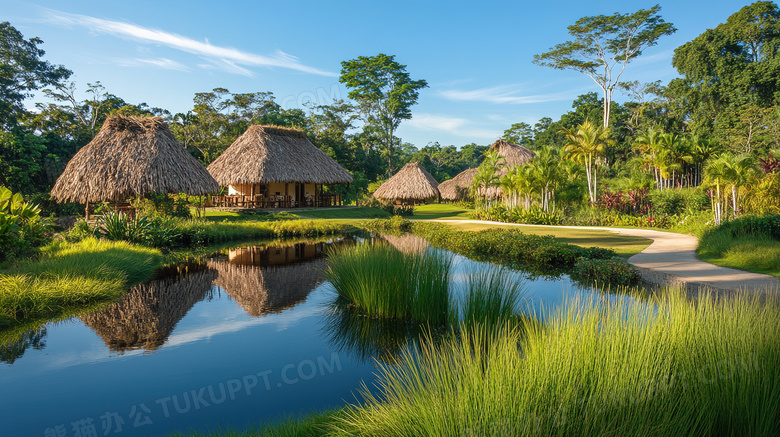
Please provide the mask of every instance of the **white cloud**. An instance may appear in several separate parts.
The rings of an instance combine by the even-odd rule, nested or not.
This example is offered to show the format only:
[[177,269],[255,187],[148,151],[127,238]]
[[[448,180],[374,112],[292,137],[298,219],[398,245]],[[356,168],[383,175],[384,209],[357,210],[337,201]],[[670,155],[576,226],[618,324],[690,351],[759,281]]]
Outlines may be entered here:
[[523,89],[517,85],[505,85],[488,88],[483,88],[472,90],[458,90],[454,89],[439,91],[439,94],[446,99],[454,101],[481,101],[500,104],[527,104],[566,100],[571,99],[572,91],[568,90],[564,92],[560,92],[547,94],[527,95],[522,95]]
[[251,53],[228,47],[223,47],[212,44],[207,40],[199,41],[180,35],[124,22],[107,20],[83,15],[66,13],[48,9],[47,13],[49,22],[60,25],[69,26],[75,25],[85,27],[94,32],[108,34],[149,44],[158,44],[203,57],[213,64],[227,71],[250,76],[251,72],[243,67],[273,67],[289,69],[317,75],[336,77],[335,73],[325,71],[302,64],[299,59],[280,50],[268,56]]
[[168,70],[183,71],[189,71],[188,67],[178,62],[165,58],[153,58],[145,59],[135,58],[133,59],[119,59],[115,61],[118,65],[127,66],[134,66],[138,67],[143,66],[153,66]]
[[420,130],[431,131],[443,131],[463,137],[489,139],[494,140],[500,136],[500,132],[482,128],[474,127],[472,122],[463,118],[453,117],[442,115],[421,113],[423,114],[415,114],[412,119],[406,122],[405,124]]

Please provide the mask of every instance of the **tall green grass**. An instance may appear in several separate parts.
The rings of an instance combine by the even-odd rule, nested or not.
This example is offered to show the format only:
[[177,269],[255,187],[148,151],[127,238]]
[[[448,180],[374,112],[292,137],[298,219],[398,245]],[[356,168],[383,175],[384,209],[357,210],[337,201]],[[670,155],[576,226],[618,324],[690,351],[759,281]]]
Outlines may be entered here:
[[607,307],[581,302],[568,307],[549,319],[542,330],[529,325],[524,333],[504,327],[492,332],[481,330],[462,330],[460,336],[450,338],[439,345],[423,345],[420,352],[411,351],[404,353],[394,365],[382,366],[377,395],[366,394],[363,405],[349,407],[345,418],[334,423],[331,435],[405,436],[412,435],[529,435],[533,436],[618,435],[666,436],[673,435],[778,435],[780,431],[780,321],[780,306],[776,300],[764,303],[746,296],[719,301],[704,297],[692,303],[678,296],[659,303],[658,308],[640,303]]
[[490,328],[504,324],[517,319],[515,316],[519,309],[519,305],[524,293],[524,283],[516,279],[505,267],[495,266],[486,266],[478,269],[468,274],[466,289],[463,296],[462,311],[460,318],[465,327],[470,328],[478,326]]
[[0,273],[0,329],[16,324],[26,319],[48,318],[60,315],[71,309],[115,298],[131,286],[149,279],[164,260],[159,250],[137,246],[124,242],[117,242],[88,238],[76,244],[71,244],[60,241],[55,242],[46,247],[40,260],[29,260],[17,263],[11,268]]
[[328,260],[329,267],[326,273],[326,279],[331,282],[342,301],[354,306],[358,310],[371,317],[397,318],[407,318],[422,322],[445,323],[451,318],[449,288],[452,259],[441,252],[433,251],[422,254],[406,254],[387,245],[360,244],[355,246],[333,251]]

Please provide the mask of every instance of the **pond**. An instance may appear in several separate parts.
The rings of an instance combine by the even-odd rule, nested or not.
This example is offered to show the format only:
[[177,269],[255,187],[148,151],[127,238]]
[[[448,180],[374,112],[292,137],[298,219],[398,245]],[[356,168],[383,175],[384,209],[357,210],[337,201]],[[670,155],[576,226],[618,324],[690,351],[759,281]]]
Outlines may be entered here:
[[[362,381],[370,387],[375,378],[376,362],[396,352],[407,341],[401,328],[333,311],[334,290],[324,279],[325,257],[330,247],[365,242],[363,237],[344,236],[325,241],[289,243],[282,241],[237,247],[209,258],[162,269],[153,280],[133,288],[121,300],[89,314],[49,324],[11,344],[0,345],[0,436],[79,436],[106,435],[129,436],[167,435],[175,431],[206,430],[230,427],[241,429],[266,421],[342,406],[357,399]],[[555,278],[531,278],[519,271],[512,273],[525,282],[527,302],[532,311],[549,310],[573,298],[596,296],[613,300],[631,297],[604,294],[576,284],[566,276]],[[384,239],[403,251],[434,250],[416,236],[388,237]],[[479,263],[454,255],[454,284]]]

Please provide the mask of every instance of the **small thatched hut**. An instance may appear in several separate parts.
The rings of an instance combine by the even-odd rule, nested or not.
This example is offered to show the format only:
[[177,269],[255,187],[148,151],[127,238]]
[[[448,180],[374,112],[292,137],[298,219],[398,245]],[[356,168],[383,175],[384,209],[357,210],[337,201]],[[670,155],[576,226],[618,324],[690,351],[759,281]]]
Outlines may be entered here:
[[142,349],[155,351],[165,343],[177,324],[195,304],[207,296],[218,273],[203,264],[193,263],[185,266],[170,268],[170,276],[135,286],[117,302],[87,315],[79,316],[83,323],[91,328],[101,337],[110,350],[121,352],[129,350]]
[[437,182],[430,173],[417,163],[408,163],[399,171],[387,181],[380,186],[373,194],[375,198],[379,199],[390,200],[406,203],[411,203],[422,202],[439,197],[440,195]]
[[199,195],[217,191],[220,187],[203,166],[178,142],[160,117],[137,117],[115,116],[107,120],[92,141],[76,153],[54,185],[50,195],[60,202],[75,202],[88,204],[103,201],[124,201],[133,196],[141,196],[151,193],[186,193],[192,195]]
[[[498,171],[498,176],[503,176],[507,174],[510,168],[523,165],[533,159],[537,154],[526,147],[519,145],[510,143],[500,138],[490,146],[488,152],[497,151],[498,155],[504,158],[504,163]],[[490,187],[483,193],[483,189],[479,192],[489,197],[494,198],[503,196],[503,189],[499,187]]]
[[347,184],[353,181],[352,175],[334,160],[311,143],[304,132],[286,127],[272,126],[252,125],[226,150],[213,162],[208,166],[208,170],[220,185],[229,186],[229,193],[250,196],[258,195],[273,196],[284,196],[291,206],[322,204],[318,201],[322,184]]
[[474,177],[479,170],[475,168],[470,168],[439,184],[438,188],[442,199],[451,201],[460,200],[464,197],[464,193],[470,192],[471,187]]

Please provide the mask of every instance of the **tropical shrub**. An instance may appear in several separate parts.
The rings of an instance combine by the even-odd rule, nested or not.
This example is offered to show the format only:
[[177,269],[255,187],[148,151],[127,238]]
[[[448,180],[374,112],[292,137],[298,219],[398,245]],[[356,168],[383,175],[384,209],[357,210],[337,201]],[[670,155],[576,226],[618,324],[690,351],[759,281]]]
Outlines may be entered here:
[[575,275],[581,276],[595,281],[617,285],[635,285],[641,280],[640,275],[636,269],[622,260],[617,258],[605,259],[590,259],[582,257],[577,259],[573,269]]
[[40,208],[36,205],[26,202],[20,193],[12,193],[9,189],[0,186],[0,261],[28,255],[48,241],[48,233],[52,226],[48,219],[40,218]]

